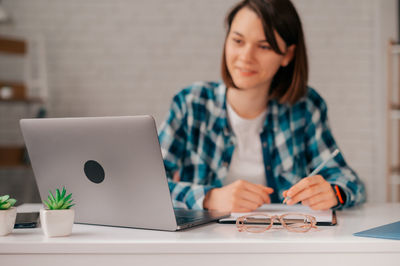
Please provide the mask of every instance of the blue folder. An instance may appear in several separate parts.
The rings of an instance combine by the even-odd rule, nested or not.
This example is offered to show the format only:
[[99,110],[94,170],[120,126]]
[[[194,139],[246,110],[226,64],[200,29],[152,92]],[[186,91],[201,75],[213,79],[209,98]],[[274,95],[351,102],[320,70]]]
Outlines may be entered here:
[[400,221],[389,224],[373,228],[363,231],[352,234],[355,236],[366,237],[378,238],[389,239],[400,240]]

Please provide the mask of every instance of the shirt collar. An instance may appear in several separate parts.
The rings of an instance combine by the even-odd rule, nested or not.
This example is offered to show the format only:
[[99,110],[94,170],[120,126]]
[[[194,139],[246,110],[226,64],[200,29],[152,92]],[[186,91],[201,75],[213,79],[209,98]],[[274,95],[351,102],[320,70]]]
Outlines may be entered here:
[[[227,115],[226,90],[227,91],[226,85],[222,81],[216,88],[215,91],[215,110],[214,114],[211,119],[214,119],[214,121],[210,121],[208,130],[214,130],[218,129],[223,131],[225,136],[231,135],[232,130],[230,127]],[[262,132],[269,130],[277,131],[279,123],[279,117],[281,116],[289,110],[288,105],[279,103],[277,100],[273,99],[268,102],[266,119],[263,125]]]
[[215,94],[214,92],[215,99],[212,114],[213,114],[210,118],[210,120],[208,124],[208,130],[211,131],[223,131],[226,136],[230,135],[231,130],[228,121],[227,117],[226,96],[226,86],[223,82],[219,82],[221,83],[215,88]]

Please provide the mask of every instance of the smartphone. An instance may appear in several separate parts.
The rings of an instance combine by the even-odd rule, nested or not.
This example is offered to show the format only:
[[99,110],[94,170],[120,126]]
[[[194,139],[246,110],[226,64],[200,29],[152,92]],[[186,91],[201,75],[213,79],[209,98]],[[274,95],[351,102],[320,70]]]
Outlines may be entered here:
[[25,212],[21,213],[17,213],[16,220],[14,227],[15,228],[33,228],[37,227],[38,222],[39,218],[39,212]]

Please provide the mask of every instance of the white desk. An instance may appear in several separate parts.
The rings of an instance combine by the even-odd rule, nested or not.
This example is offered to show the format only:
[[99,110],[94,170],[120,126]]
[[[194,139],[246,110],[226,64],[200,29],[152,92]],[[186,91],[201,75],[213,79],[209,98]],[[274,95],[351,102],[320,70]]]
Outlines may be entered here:
[[261,234],[254,234],[237,232],[235,225],[223,225],[215,223],[179,232],[168,232],[84,225],[74,224],[73,233],[70,237],[52,238],[46,238],[40,228],[32,229],[14,229],[13,233],[5,237],[0,237],[0,265],[145,265],[179,265],[190,266],[199,265],[203,266],[216,265],[265,265],[270,262],[276,265],[364,265],[400,265],[400,241],[358,237],[352,236],[352,233],[400,220],[400,204],[369,204],[359,208],[338,212],[338,226],[322,227],[307,233],[294,233],[283,230],[268,231]]

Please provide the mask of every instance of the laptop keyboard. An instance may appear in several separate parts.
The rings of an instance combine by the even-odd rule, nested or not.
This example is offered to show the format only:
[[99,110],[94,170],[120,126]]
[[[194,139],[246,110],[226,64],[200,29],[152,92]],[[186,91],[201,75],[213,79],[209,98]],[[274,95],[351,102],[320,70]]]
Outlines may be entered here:
[[197,210],[177,209],[175,209],[174,212],[175,212],[176,220],[178,224],[183,224],[192,222],[206,218],[211,216],[207,211]]

